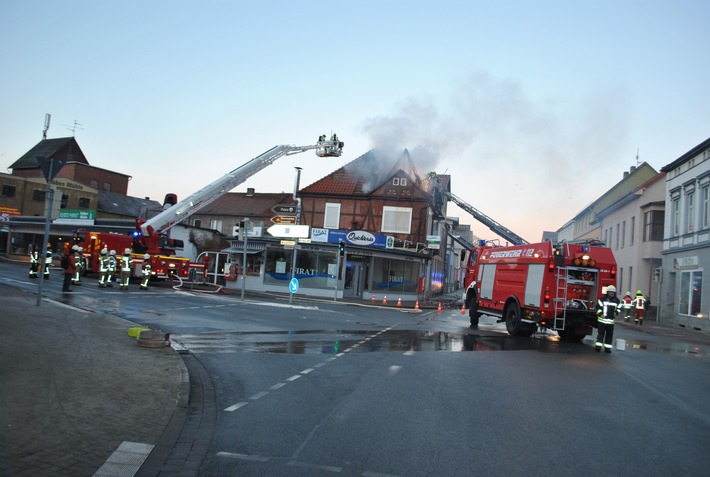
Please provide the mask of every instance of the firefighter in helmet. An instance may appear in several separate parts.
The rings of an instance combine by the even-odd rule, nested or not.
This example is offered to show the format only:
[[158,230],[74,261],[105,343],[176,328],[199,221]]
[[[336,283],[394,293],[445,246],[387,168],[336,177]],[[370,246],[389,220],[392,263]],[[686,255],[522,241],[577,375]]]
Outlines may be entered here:
[[106,283],[108,278],[109,270],[109,257],[107,248],[103,248],[100,252],[99,263],[99,268],[100,276],[98,284],[99,287],[102,288],[106,287]]
[[148,282],[151,275],[151,270],[150,257],[149,253],[144,255],[144,260],[142,268],[142,278],[140,286],[140,289],[144,290],[148,290]]
[[622,300],[622,304],[624,312],[624,320],[628,323],[631,312],[632,306],[632,300],[630,291],[627,291]]
[[621,303],[616,294],[616,289],[614,285],[607,286],[605,295],[599,299],[596,306],[597,322],[597,335],[595,345],[595,351],[600,351],[603,346],[606,353],[611,353],[612,349],[612,343],[615,319],[621,308]]
[[647,307],[646,304],[647,300],[644,296],[642,290],[637,290],[636,295],[633,301],[633,305],[635,310],[635,323],[638,325],[643,325],[644,313]]
[[119,261],[120,273],[120,279],[121,279],[119,287],[122,290],[127,290],[129,286],[129,282],[132,271],[132,262],[131,253],[130,249],[126,248],[122,256]]
[[83,254],[83,247],[77,246],[74,253],[75,257],[75,271],[74,275],[72,279],[72,284],[79,286],[81,285],[81,277],[82,271],[85,267],[85,262]]
[[49,271],[50,267],[53,263],[53,256],[50,243],[48,243],[47,246],[46,255],[44,261],[44,271],[43,273],[44,279],[49,279]]
[[30,263],[29,278],[38,278],[39,262],[39,251],[35,248],[30,251]]
[[116,251],[112,249],[109,253],[108,258],[108,263],[107,268],[108,266],[106,286],[111,288],[113,285],[115,280],[115,276],[117,268]]

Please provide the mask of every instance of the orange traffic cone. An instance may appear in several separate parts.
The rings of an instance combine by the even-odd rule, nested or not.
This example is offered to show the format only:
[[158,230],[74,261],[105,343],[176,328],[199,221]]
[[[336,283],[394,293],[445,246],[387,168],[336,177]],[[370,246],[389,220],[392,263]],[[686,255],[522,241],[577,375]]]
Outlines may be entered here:
[[387,298],[385,294],[383,300],[382,304],[384,305],[387,305]]
[[417,299],[415,303],[414,311],[415,310],[420,310],[418,299]]
[[401,297],[397,299],[399,300],[398,301],[396,306],[398,307],[402,307]]
[[371,302],[374,303],[376,302],[376,295],[373,293],[372,295]]
[[438,302],[438,304],[437,313],[441,313],[443,310],[442,311],[442,306],[441,302]]
[[461,314],[464,315],[466,314],[465,306],[465,302],[464,304],[462,304],[461,310]]

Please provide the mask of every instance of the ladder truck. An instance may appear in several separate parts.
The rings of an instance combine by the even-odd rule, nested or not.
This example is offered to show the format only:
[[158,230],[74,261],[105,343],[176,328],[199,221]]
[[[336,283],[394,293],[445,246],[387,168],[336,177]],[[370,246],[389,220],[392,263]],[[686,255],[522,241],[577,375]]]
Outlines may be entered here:
[[513,244],[504,246],[480,240],[477,245],[470,248],[465,274],[463,299],[468,312],[471,327],[478,327],[480,315],[484,314],[497,317],[499,322],[505,322],[508,333],[514,336],[531,336],[539,327],[556,331],[563,340],[578,342],[591,333],[596,325],[595,305],[609,285],[616,285],[616,262],[612,251],[601,242],[593,240],[573,243],[563,242],[554,244],[549,241],[538,243],[529,243],[519,236],[449,192],[435,188],[434,194],[440,193],[454,202],[488,227],[495,233]]
[[[150,255],[153,276],[165,278],[175,275],[187,279],[190,269],[206,271],[206,263],[192,263],[186,258],[176,256],[175,251],[183,246],[182,241],[171,238],[168,233],[170,229],[244,182],[250,177],[264,169],[280,158],[312,150],[320,157],[341,157],[344,144],[334,133],[329,140],[323,135],[319,137],[316,144],[304,146],[286,145],[275,146],[198,190],[186,198],[178,201],[174,194],[166,195],[166,204],[172,204],[157,215],[147,220],[136,218],[136,227],[130,236],[117,234],[85,232],[81,240],[77,240],[78,244],[84,248],[84,255],[90,271],[98,271],[99,255],[102,248],[114,248],[120,256],[126,248],[130,248],[136,266],[140,267],[146,254]],[[139,274],[140,270],[136,268],[134,275]]]

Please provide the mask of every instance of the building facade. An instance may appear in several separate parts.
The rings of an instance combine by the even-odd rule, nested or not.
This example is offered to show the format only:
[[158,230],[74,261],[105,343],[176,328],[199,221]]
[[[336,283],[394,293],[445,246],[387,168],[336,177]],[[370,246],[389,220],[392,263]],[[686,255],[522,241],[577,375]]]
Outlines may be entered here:
[[710,266],[710,138],[690,150],[661,169],[666,175],[665,217],[664,228],[662,269],[659,271],[661,295],[661,316],[663,320],[668,320],[690,328],[710,331],[708,316],[710,315],[710,287],[703,287],[707,275],[703,271]]

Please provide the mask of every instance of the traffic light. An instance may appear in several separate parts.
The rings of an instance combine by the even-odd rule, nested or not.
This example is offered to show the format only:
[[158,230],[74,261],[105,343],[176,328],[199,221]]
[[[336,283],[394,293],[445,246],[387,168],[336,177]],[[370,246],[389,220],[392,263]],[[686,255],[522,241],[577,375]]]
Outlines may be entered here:
[[345,242],[341,240],[339,242],[339,254],[341,257],[345,255]]

